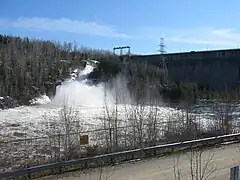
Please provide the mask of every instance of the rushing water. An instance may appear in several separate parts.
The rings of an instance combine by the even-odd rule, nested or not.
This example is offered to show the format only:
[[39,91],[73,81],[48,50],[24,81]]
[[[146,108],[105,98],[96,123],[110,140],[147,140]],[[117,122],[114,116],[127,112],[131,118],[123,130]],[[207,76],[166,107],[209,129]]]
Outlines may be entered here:
[[[173,131],[177,131],[179,127],[176,122],[186,121],[188,119],[194,119],[203,128],[212,123],[214,119],[220,120],[228,114],[234,115],[234,120],[238,120],[240,109],[238,104],[231,108],[226,104],[215,105],[210,103],[199,103],[186,108],[186,106],[168,106],[163,103],[161,105],[157,104],[151,106],[147,105],[135,105],[132,101],[126,86],[126,79],[122,76],[117,76],[113,81],[114,83],[110,87],[103,83],[96,85],[89,85],[87,75],[93,71],[94,67],[88,62],[86,66],[81,72],[77,69],[71,74],[71,78],[64,81],[62,85],[58,86],[55,97],[52,99],[44,95],[31,101],[34,106],[23,106],[0,111],[0,151],[2,155],[0,158],[0,171],[9,171],[15,169],[22,169],[23,167],[58,161],[58,157],[63,156],[68,152],[66,137],[66,120],[71,122],[69,126],[72,132],[76,132],[70,139],[75,142],[74,146],[78,151],[80,158],[81,154],[79,144],[79,128],[82,133],[87,130],[103,128],[104,120],[117,120],[118,126],[128,126],[134,118],[138,124],[142,120],[146,123],[150,119],[157,119],[157,125],[155,134],[162,138],[165,130],[169,130],[168,126],[165,122],[174,122],[173,127]],[[131,128],[125,129],[118,128],[118,141],[119,145],[134,145],[136,141],[131,130],[132,127],[138,130],[132,123]],[[108,131],[101,131],[88,132],[90,144],[105,145]],[[145,133],[144,139],[148,139],[147,131],[150,129],[145,125],[142,129]],[[116,100],[122,102],[116,104]],[[238,127],[238,121],[235,121]],[[37,163],[36,160],[42,160]],[[61,138],[58,133],[62,134]]]
[[[123,101],[130,100],[129,92],[128,92],[124,78],[118,77],[114,80],[115,84],[112,88],[106,88],[104,83],[96,85],[90,85],[87,82],[86,76],[93,71],[94,67],[88,62],[86,66],[82,71],[75,70],[72,74],[72,77],[64,82],[63,85],[57,87],[56,96],[51,100],[45,95],[31,102],[38,105],[32,106],[23,106],[0,111],[0,135],[3,139],[7,138],[16,139],[14,138],[30,137],[43,136],[50,132],[50,126],[64,123],[59,113],[63,110],[64,105],[72,107],[71,112],[76,115],[75,119],[80,121],[84,124],[86,128],[98,128],[101,123],[102,123],[101,118],[106,115],[106,105],[108,111],[118,117],[118,119],[124,120],[128,119],[130,113],[137,110],[146,115],[147,116],[152,107],[136,107],[128,102],[117,106],[117,116],[116,113],[116,108],[115,104],[116,98],[116,93],[122,96]],[[181,116],[186,116],[185,110],[165,106],[163,105],[155,107],[158,118],[162,120],[160,121],[175,120]],[[191,107],[194,109],[193,113],[199,120],[207,122],[210,119],[216,116],[216,108],[214,112],[212,104],[205,104],[201,103]],[[235,116],[239,111],[239,106],[236,106],[235,110]]]

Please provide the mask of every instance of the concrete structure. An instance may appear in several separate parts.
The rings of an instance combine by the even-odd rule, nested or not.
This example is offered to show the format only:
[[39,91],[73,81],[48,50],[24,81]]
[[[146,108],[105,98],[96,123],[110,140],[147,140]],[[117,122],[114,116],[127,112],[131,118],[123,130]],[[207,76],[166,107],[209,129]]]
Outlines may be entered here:
[[[166,60],[169,76],[171,78],[178,82],[195,82],[203,86],[216,89],[217,88],[221,88],[233,86],[237,84],[240,79],[240,49],[230,49],[228,50],[224,50],[202,51],[196,51],[177,53],[169,53],[165,55],[167,59]],[[131,59],[134,60],[146,61],[149,63],[159,66],[161,66],[161,55],[158,54],[154,55],[139,55],[131,56]]]

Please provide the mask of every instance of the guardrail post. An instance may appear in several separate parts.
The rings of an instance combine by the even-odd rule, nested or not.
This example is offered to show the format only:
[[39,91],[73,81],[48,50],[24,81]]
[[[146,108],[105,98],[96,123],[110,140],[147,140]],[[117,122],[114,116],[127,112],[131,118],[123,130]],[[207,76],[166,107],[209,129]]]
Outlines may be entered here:
[[112,156],[110,160],[111,165],[114,165],[114,160]]
[[239,180],[239,166],[234,166],[236,167],[232,167],[230,170],[230,180]]
[[84,164],[84,168],[87,169],[88,168],[88,164],[87,160]]

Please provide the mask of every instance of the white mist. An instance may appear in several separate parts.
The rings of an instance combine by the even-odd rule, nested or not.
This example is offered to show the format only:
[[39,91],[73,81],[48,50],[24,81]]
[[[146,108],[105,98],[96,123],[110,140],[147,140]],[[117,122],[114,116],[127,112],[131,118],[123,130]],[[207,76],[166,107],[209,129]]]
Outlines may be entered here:
[[87,82],[86,76],[92,72],[94,68],[91,64],[87,63],[84,69],[78,73],[78,77],[72,81],[67,81],[63,83],[63,85],[57,87],[56,94],[51,103],[49,103],[53,106],[61,106],[66,105],[71,106],[98,107],[102,107],[107,104],[112,105],[116,103],[116,101],[119,103],[126,103],[131,99],[126,84],[126,80],[123,75],[119,75],[108,82],[97,84],[99,85],[89,85]]

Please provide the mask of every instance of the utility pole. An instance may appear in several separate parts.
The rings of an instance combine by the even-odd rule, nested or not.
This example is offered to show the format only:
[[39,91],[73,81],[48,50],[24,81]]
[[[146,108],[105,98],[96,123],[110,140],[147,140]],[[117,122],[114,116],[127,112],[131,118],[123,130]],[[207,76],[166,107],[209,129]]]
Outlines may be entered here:
[[116,54],[116,50],[120,50],[120,57],[122,60],[123,56],[123,49],[128,49],[128,52],[124,55],[127,56],[128,60],[130,57],[130,46],[123,46],[121,47],[114,47],[113,49],[113,53]]
[[123,46],[121,47],[114,47],[113,50],[114,55],[116,51],[116,50],[120,49],[120,56],[122,56],[123,50],[124,49],[128,49],[127,55],[130,55],[130,46]]
[[160,52],[160,56],[161,60],[160,63],[162,64],[160,64],[162,68],[163,72],[163,80],[165,84],[166,85],[167,85],[168,79],[168,71],[166,62],[166,58],[165,54],[166,54],[165,48],[166,48],[164,41],[164,38],[162,38],[160,39],[160,43],[159,45],[160,49],[158,51]]

